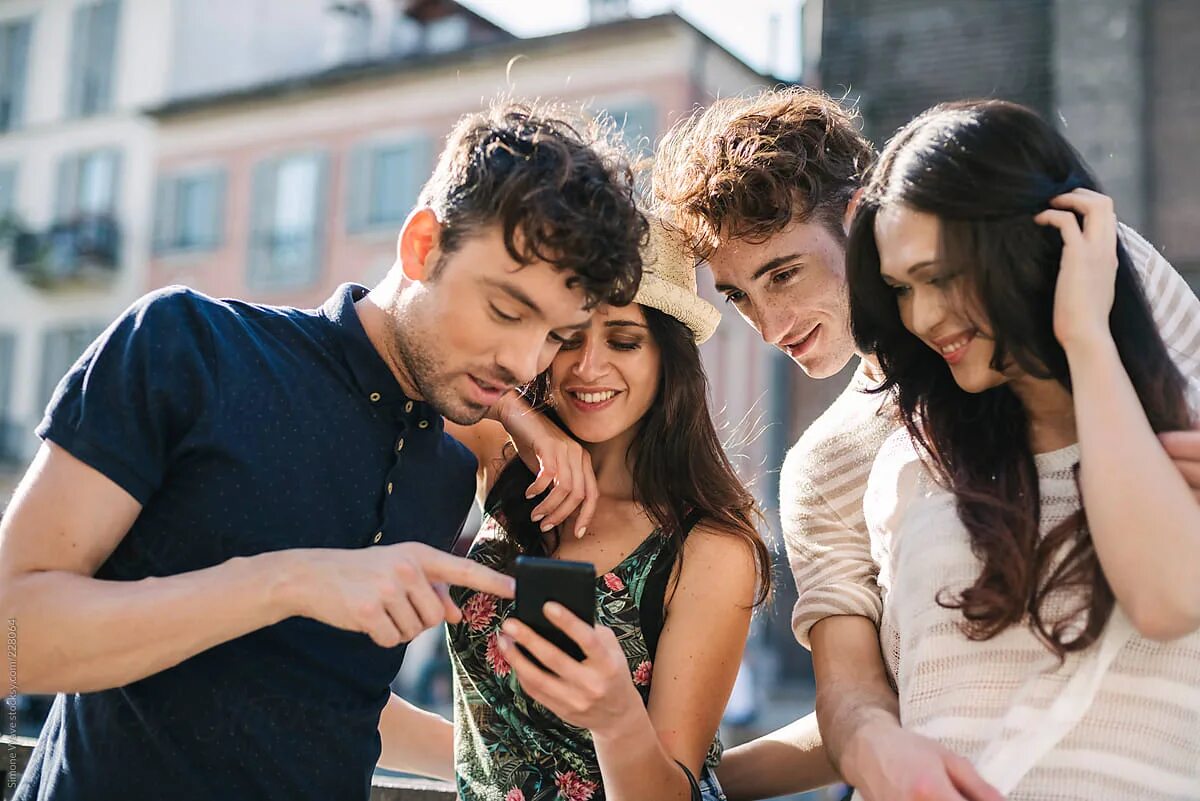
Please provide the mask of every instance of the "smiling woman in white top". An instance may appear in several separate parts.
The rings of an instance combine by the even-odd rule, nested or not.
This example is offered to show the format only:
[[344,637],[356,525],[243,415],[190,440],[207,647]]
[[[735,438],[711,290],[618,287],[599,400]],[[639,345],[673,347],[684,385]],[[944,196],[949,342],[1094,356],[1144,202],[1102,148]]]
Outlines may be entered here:
[[937,106],[905,127],[887,146],[869,180],[849,239],[848,266],[854,332],[862,351],[876,353],[906,425],[884,445],[869,482],[864,509],[885,602],[880,639],[899,692],[902,724],[967,756],[1009,800],[1200,799],[1200,507],[1155,434],[1196,424],[1195,355],[1168,352],[1121,239],[1112,203],[1062,135],[1027,109],[997,100]]

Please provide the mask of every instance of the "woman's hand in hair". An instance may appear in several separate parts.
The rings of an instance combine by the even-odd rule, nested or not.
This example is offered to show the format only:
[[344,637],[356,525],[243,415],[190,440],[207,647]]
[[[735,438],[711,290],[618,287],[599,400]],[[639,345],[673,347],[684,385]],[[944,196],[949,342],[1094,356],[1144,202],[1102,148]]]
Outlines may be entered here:
[[526,497],[532,498],[551,490],[533,510],[531,518],[545,532],[575,516],[573,533],[577,537],[583,537],[594,514],[599,492],[589,453],[554,422],[532,408],[515,393],[509,393],[498,406],[497,417],[511,438],[519,456],[536,478],[526,491]]
[[[514,618],[504,622],[500,641],[503,653],[525,692],[568,724],[602,734],[619,729],[629,721],[629,715],[645,708],[635,686],[626,658],[613,631],[606,627],[589,625],[557,603],[546,603],[545,613],[548,620],[563,630],[582,650],[586,658],[579,662]],[[521,644],[546,668],[539,667],[513,644]]]
[[1064,244],[1055,296],[1053,324],[1055,336],[1065,349],[1110,336],[1108,319],[1113,305],[1117,265],[1117,220],[1111,198],[1091,190],[1081,188],[1054,198],[1050,201],[1052,208],[1035,215],[1034,222],[1058,228]]

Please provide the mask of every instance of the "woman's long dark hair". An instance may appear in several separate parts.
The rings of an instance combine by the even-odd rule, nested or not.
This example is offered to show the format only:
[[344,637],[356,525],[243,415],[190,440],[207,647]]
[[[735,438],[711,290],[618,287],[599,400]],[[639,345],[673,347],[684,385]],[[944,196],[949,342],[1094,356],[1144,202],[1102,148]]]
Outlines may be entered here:
[[[1054,336],[1052,321],[1055,288],[1063,246],[1058,230],[1032,221],[1053,197],[1079,187],[1100,191],[1098,182],[1063,136],[1029,109],[1003,101],[975,101],[936,106],[907,125],[889,142],[867,182],[849,239],[847,261],[853,331],[860,348],[876,355],[887,378],[880,391],[895,391],[903,421],[939,480],[956,494],[958,512],[970,535],[973,551],[984,565],[975,583],[955,598],[938,602],[963,611],[965,632],[974,639],[987,639],[1028,617],[1034,630],[1059,656],[1088,647],[1097,638],[1113,609],[1114,597],[1097,558],[1082,509],[1041,538],[1039,485],[1025,407],[1007,384],[974,395],[959,388],[943,358],[903,327],[894,292],[882,281],[874,222],[881,207],[897,204],[938,217],[941,225],[941,258],[950,270],[960,271],[963,296],[991,327],[995,341],[994,370],[1014,364],[1026,373],[1072,388],[1065,352]],[[1154,431],[1189,428],[1184,379],[1170,357],[1124,245],[1117,244],[1116,297],[1108,322],[1122,362]],[[1044,603],[1052,593],[1066,588],[1079,593],[1080,604],[1052,618]],[[1072,622],[1087,612],[1082,635]]]
[[[755,555],[759,576],[755,605],[760,605],[769,597],[772,579],[770,554],[756,526],[761,519],[755,500],[739,479],[723,450],[710,414],[707,396],[708,386],[697,346],[689,329],[673,317],[643,305],[648,331],[661,351],[658,392],[654,401],[640,422],[630,452],[635,500],[669,541],[669,558],[681,561],[689,514],[702,522],[743,539]],[[503,468],[485,501],[485,510],[502,524],[505,564],[519,555],[549,556],[557,549],[558,529],[545,536],[531,520],[532,510],[542,498],[526,499],[524,493],[534,476],[520,459],[513,459]],[[550,385],[548,371],[524,389],[528,401],[566,431],[550,404]]]

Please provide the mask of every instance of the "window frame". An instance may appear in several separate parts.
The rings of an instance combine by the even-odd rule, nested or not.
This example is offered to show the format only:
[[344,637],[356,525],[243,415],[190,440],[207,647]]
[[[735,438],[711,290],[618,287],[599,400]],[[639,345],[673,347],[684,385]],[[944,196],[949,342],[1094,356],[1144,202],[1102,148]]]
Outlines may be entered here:
[[[252,186],[248,243],[248,258],[245,278],[248,288],[262,290],[290,290],[306,288],[317,283],[324,267],[329,181],[329,152],[323,149],[312,148],[289,151],[261,159],[254,166],[251,182]],[[277,261],[274,221],[278,198],[280,167],[295,159],[312,159],[317,169],[312,211],[311,248],[311,261],[300,268],[282,268]],[[270,221],[272,240],[264,244],[262,240],[265,233],[262,223]],[[265,183],[268,175],[271,181],[269,200]]]
[[[428,179],[432,166],[432,143],[429,136],[419,130],[362,140],[352,147],[347,160],[348,170],[346,184],[346,230],[351,234],[389,233],[395,234],[416,204],[421,190]],[[379,160],[389,152],[406,152],[411,160],[410,168],[400,205],[407,206],[394,217],[384,216],[376,203]]]
[[[156,183],[154,224],[152,248],[156,257],[204,253],[220,249],[226,242],[226,214],[228,183],[228,171],[224,166],[214,165],[172,171],[162,174]],[[185,185],[209,181],[212,185],[211,208],[206,211],[210,227],[209,238],[186,242],[183,238],[188,216],[183,206]]]
[[89,0],[74,6],[71,25],[70,54],[65,115],[69,118],[84,118],[110,112],[115,106],[122,5],[121,0]]
[[10,78],[10,69],[17,60],[14,54],[5,50],[2,54],[4,63],[0,63],[0,74],[4,79],[0,84],[0,96],[7,95],[9,102],[9,112],[7,118],[0,118],[0,133],[19,130],[25,125],[25,104],[30,72],[30,57],[32,46],[35,17],[31,15],[13,17],[0,21],[0,36],[7,42],[16,30],[23,30],[22,52],[19,61],[19,79]]

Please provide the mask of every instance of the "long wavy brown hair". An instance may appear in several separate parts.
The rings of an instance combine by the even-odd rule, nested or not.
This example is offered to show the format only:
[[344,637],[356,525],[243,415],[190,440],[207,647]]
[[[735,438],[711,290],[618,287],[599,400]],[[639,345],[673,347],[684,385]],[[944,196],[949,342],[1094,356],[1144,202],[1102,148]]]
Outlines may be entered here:
[[[1054,294],[1063,247],[1058,230],[1032,222],[1054,196],[1081,187],[1099,191],[1099,183],[1064,137],[1029,109],[1003,101],[977,101],[936,106],[903,128],[886,147],[868,181],[849,238],[848,263],[853,331],[861,348],[876,355],[887,377],[881,391],[895,391],[903,421],[940,481],[956,494],[958,511],[983,568],[973,585],[954,598],[938,598],[944,606],[961,609],[967,635],[984,640],[1028,619],[1034,631],[1060,657],[1093,644],[1110,616],[1115,600],[1095,552],[1083,509],[1040,537],[1040,495],[1026,409],[1008,384],[973,394],[959,388],[942,358],[903,326],[893,291],[882,280],[874,227],[880,207],[896,204],[938,216],[941,226],[941,259],[961,274],[960,285],[995,333],[995,371],[1014,365],[1029,375],[1056,381],[1072,389],[1065,353],[1052,332]],[[1115,302],[1108,322],[1122,362],[1154,431],[1189,428],[1185,380],[1168,354],[1127,251],[1119,242]],[[1063,589],[1079,603],[1051,616],[1046,598]],[[1080,615],[1087,615],[1081,635],[1075,627]]]
[[[681,564],[689,517],[744,541],[754,554],[759,578],[754,605],[762,605],[770,596],[772,583],[771,556],[757,528],[763,521],[754,498],[737,476],[723,449],[709,411],[707,379],[693,335],[683,323],[653,308],[643,306],[649,333],[661,351],[657,396],[640,422],[629,454],[634,486],[634,499],[669,541],[668,556]],[[485,510],[502,524],[503,561],[508,564],[519,555],[549,556],[556,550],[561,533],[556,529],[544,535],[531,520],[532,510],[544,496],[528,499],[523,495],[534,476],[520,459],[513,459],[503,468],[484,503]],[[548,370],[524,390],[528,402],[569,433],[550,405],[550,382]]]

